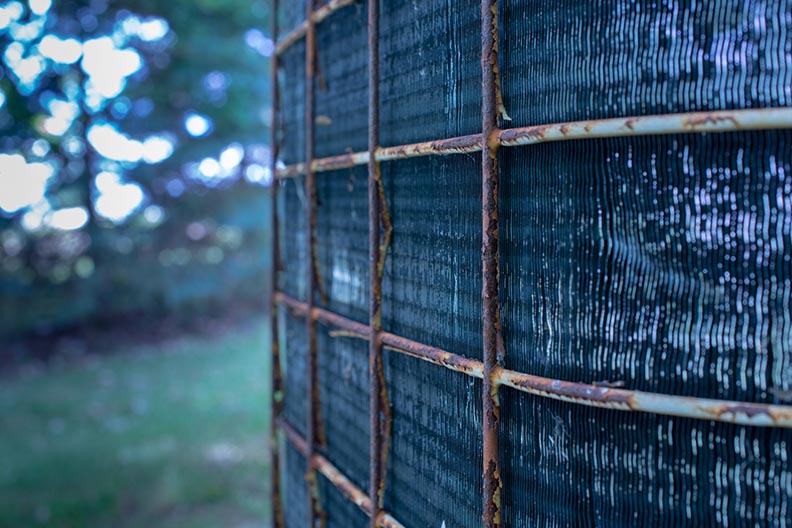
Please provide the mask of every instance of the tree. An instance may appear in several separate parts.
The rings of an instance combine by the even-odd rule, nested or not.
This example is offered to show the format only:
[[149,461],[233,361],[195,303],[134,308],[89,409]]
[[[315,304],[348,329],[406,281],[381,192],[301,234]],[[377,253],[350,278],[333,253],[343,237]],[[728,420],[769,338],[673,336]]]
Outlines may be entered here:
[[[170,269],[174,250],[191,270],[215,261],[215,266],[231,255],[254,257],[238,279],[250,280],[254,264],[261,267],[261,246],[265,233],[262,192],[253,191],[269,180],[266,124],[269,120],[266,58],[274,46],[262,31],[268,16],[265,3],[236,0],[161,1],[31,0],[7,2],[0,10],[0,102],[0,254],[5,264],[0,289],[31,292],[61,284],[63,306],[73,301],[73,291],[91,299],[81,316],[88,318],[118,304],[116,312],[149,309],[183,285]],[[169,277],[146,299],[134,299],[150,277]],[[234,278],[217,281],[216,290],[233,290]],[[226,291],[215,291],[198,297],[206,299]],[[118,301],[119,292],[127,292],[127,301]],[[18,185],[22,174],[26,185]]]

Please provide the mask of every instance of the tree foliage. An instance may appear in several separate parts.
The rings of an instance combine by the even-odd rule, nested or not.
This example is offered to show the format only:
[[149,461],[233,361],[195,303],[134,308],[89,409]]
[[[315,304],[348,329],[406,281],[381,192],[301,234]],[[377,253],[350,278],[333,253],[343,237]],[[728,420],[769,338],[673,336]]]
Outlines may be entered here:
[[268,57],[274,48],[265,30],[269,14],[263,0],[117,0],[30,0],[0,3],[0,317],[0,332],[42,330],[136,312],[165,312],[259,297],[263,291],[266,193],[263,188],[271,179],[267,144],[269,115]]

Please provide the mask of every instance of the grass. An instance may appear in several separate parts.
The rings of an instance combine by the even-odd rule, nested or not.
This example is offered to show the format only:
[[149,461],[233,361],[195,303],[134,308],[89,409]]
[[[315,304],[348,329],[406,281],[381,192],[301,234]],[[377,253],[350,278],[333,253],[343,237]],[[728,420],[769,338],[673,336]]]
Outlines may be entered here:
[[262,325],[247,324],[216,337],[185,337],[154,345],[123,345],[109,353],[8,374],[0,378],[0,527],[54,526],[59,527],[249,527],[266,525],[270,509],[267,490],[268,408],[265,333]]

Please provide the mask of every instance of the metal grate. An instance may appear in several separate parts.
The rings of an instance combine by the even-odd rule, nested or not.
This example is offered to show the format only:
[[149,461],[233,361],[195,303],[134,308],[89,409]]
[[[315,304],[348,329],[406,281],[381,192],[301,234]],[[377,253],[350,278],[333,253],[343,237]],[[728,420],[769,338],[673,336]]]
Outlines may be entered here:
[[[277,286],[279,269],[286,278],[283,291],[274,291],[272,301],[273,357],[273,415],[277,426],[307,462],[305,499],[311,528],[327,518],[322,508],[319,475],[367,515],[371,526],[403,526],[383,508],[392,422],[390,401],[384,371],[383,352],[409,356],[484,382],[474,382],[481,398],[482,508],[483,526],[501,526],[504,501],[512,505],[511,519],[518,515],[546,522],[560,518],[533,510],[531,504],[516,504],[508,489],[502,498],[502,474],[513,484],[538,495],[559,485],[550,478],[521,475],[508,465],[501,467],[500,455],[511,456],[520,445],[516,438],[529,438],[528,443],[553,441],[581,445],[587,432],[582,428],[554,437],[552,420],[532,432],[524,429],[540,414],[612,428],[613,433],[636,439],[642,431],[664,426],[657,416],[672,416],[701,421],[703,431],[720,422],[750,427],[792,429],[792,406],[621,389],[608,383],[582,383],[557,378],[551,367],[543,377],[505,367],[505,348],[501,328],[501,292],[499,263],[509,264],[509,255],[499,255],[499,162],[530,165],[522,150],[499,154],[499,148],[598,138],[637,138],[655,135],[667,137],[669,152],[685,141],[686,134],[792,129],[792,108],[739,109],[717,110],[659,115],[641,115],[555,123],[551,107],[527,108],[534,102],[518,99],[506,102],[520,107],[513,113],[517,122],[538,114],[538,125],[499,128],[499,120],[507,118],[500,91],[499,65],[505,64],[530,76],[555,61],[553,57],[532,61],[530,48],[523,55],[499,61],[498,1],[481,1],[481,133],[389,147],[380,146],[380,108],[386,108],[388,123],[398,114],[398,94],[388,93],[380,99],[380,1],[368,2],[368,150],[315,158],[317,103],[317,25],[340,15],[342,8],[358,4],[351,0],[334,0],[315,8],[315,0],[306,0],[306,20],[278,41],[278,20],[274,15],[272,33],[278,44],[272,63],[273,109],[272,204],[276,204],[279,190],[287,195],[288,210],[280,213],[289,223],[288,256],[302,268],[283,268],[279,237],[275,236],[272,284]],[[480,276],[466,279],[480,286],[480,298],[463,302],[481,305],[481,359],[447,351],[382,330],[383,273],[392,232],[381,162],[408,164],[403,159],[482,152],[474,168],[481,171]],[[318,451],[327,436],[348,437],[347,459],[363,450],[354,440],[364,434],[323,427],[322,414],[339,412],[319,398],[362,398],[364,382],[369,386],[369,471],[364,492]],[[277,169],[280,149],[279,126],[295,116],[281,117],[278,75],[280,59],[301,45],[305,51],[304,102],[304,123],[295,125],[305,149],[304,162]],[[317,173],[367,165],[367,225],[338,226],[328,217],[317,230],[317,195],[329,206],[359,210],[361,201],[335,194],[317,182]],[[356,299],[357,310],[333,305],[333,295],[326,299],[321,272],[335,251],[343,251],[361,275],[365,266],[359,245],[337,234],[346,229],[368,238],[368,285],[346,293]],[[317,323],[345,336],[368,341],[368,373],[361,372],[362,357],[350,370],[354,386],[342,395],[331,383],[319,383],[320,362],[338,376],[346,369],[339,363],[360,355],[358,345],[334,350],[332,358],[317,358]],[[294,340],[305,349],[298,351],[305,370],[285,385],[280,370],[279,327],[294,332],[293,324],[278,325],[279,307],[305,320],[304,335]],[[571,503],[554,505],[570,522],[586,524],[609,508],[581,484],[557,492]],[[281,487],[295,497],[294,483],[282,485],[278,449],[274,449],[273,499],[275,526],[286,526]],[[289,423],[300,418],[283,410],[284,390],[305,389],[304,425]],[[522,421],[501,439],[500,388],[510,389],[504,400],[504,419]],[[320,105],[353,105],[346,92],[322,93]],[[465,131],[470,116],[465,112],[450,116],[444,129]],[[614,422],[613,415],[591,407],[639,413],[633,422]],[[536,163],[564,164],[564,157],[542,151],[539,144]],[[389,138],[408,137],[414,122],[409,120],[387,133]],[[613,461],[610,467],[628,484],[633,466]],[[349,72],[359,71],[363,60],[350,49],[344,61]],[[597,472],[589,483],[595,491],[606,488],[608,477]],[[352,114],[343,123],[344,134],[354,135],[360,130]],[[354,321],[368,295],[368,325]],[[304,196],[298,197],[290,179],[305,177]],[[595,170],[608,154],[594,151],[589,162]],[[538,84],[537,92],[552,101],[554,88]],[[556,31],[562,31],[565,21],[554,11],[551,17]],[[273,206],[273,231],[280,234],[278,210]],[[509,362],[519,368],[544,368],[524,362]],[[592,90],[584,84],[575,95],[580,99]],[[348,460],[348,471],[360,474],[356,461]],[[540,460],[534,464],[562,464],[564,460]],[[301,202],[304,216],[290,219]],[[507,306],[507,310],[531,310],[531,306]],[[422,173],[418,164],[409,169],[419,179]],[[680,427],[690,429],[696,421],[682,421]],[[273,13],[278,13],[278,0],[272,0]],[[470,79],[471,72],[460,72],[461,78]],[[323,145],[334,141],[326,133]],[[521,236],[506,229],[506,236]]]

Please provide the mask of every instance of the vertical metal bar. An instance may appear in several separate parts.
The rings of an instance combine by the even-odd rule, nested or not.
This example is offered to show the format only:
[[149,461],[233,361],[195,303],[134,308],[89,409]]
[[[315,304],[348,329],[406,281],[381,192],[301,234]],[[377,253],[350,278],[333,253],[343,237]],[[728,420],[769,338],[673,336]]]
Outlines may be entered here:
[[306,174],[305,186],[306,200],[306,301],[307,305],[306,332],[307,439],[309,451],[307,459],[306,481],[308,489],[308,528],[315,528],[318,520],[320,526],[325,525],[319,498],[317,474],[313,459],[317,442],[319,403],[317,345],[316,338],[316,324],[314,314],[314,304],[316,277],[315,260],[316,203],[315,188],[315,172],[310,169],[315,155],[314,142],[314,110],[316,51],[316,28],[314,10],[314,0],[306,0],[306,18],[307,22],[306,45],[305,124],[305,162],[309,168]]
[[498,108],[497,97],[498,37],[497,14],[497,0],[482,0],[482,9],[482,146],[482,304],[484,376],[483,389],[483,525],[488,528],[501,526],[501,490],[502,486],[499,459],[499,423],[500,411],[498,395],[498,385],[493,378],[493,372],[498,367],[503,348],[500,330],[498,240],[498,208],[497,119]]
[[[285,524],[280,489],[280,465],[279,448],[275,421],[282,411],[283,386],[280,362],[278,323],[278,305],[276,301],[276,293],[278,289],[278,273],[280,269],[279,230],[277,199],[279,182],[276,178],[276,167],[279,151],[278,125],[279,121],[280,95],[278,79],[279,57],[275,53],[271,57],[271,74],[272,106],[270,143],[271,147],[271,167],[272,181],[270,189],[271,213],[272,253],[270,283],[271,362],[271,438],[270,443],[271,465],[272,519],[274,528],[284,528]],[[271,0],[271,37],[274,43],[278,38],[278,20],[279,4],[278,0]]]
[[[382,278],[385,255],[390,236],[390,223],[388,219],[379,162],[374,155],[379,146],[379,0],[368,0],[368,56],[369,70],[368,137],[369,154],[368,169],[369,234],[370,284],[370,301],[369,305],[370,325],[369,356],[370,398],[370,485],[369,494],[372,505],[370,528],[376,528],[379,515],[382,511],[390,424],[387,391],[384,376],[381,333]],[[385,236],[381,238],[381,226],[386,228]]]

